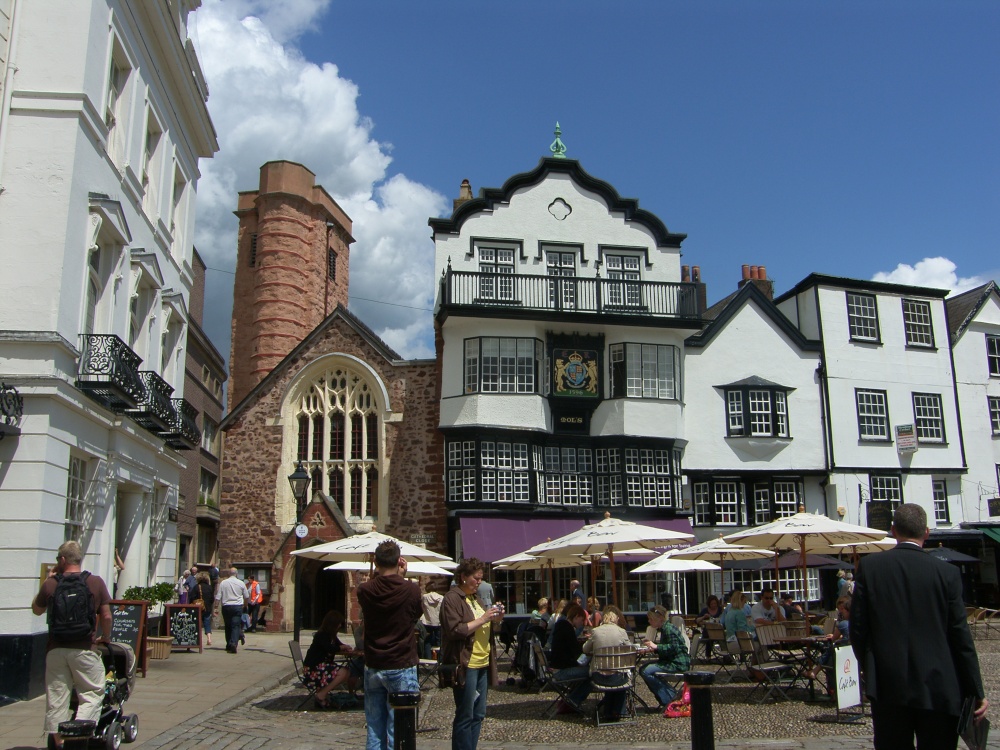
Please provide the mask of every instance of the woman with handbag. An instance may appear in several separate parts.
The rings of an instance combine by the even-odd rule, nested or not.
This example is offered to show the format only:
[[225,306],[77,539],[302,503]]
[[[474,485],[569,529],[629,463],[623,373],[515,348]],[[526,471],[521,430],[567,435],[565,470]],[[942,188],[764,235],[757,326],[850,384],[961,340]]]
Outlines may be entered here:
[[202,571],[196,574],[196,582],[189,595],[191,604],[200,605],[202,609],[201,613],[203,629],[206,639],[206,645],[211,646],[212,642],[211,636],[212,632],[212,618],[214,598],[214,590],[207,572]]
[[488,686],[497,684],[497,674],[495,644],[496,625],[502,620],[504,609],[499,602],[487,608],[477,594],[478,587],[483,578],[484,564],[474,557],[462,561],[455,572],[456,583],[443,598],[440,612],[442,643],[440,675],[442,686],[451,685],[457,713],[452,726],[452,750],[475,750],[486,711]]

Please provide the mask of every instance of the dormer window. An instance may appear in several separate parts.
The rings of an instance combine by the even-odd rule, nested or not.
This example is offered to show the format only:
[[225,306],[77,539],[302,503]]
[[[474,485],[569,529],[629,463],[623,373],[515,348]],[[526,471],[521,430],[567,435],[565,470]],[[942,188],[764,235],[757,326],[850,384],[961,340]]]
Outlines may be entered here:
[[742,381],[719,387],[725,392],[728,437],[779,437],[786,438],[790,436],[787,400],[787,393],[793,389],[752,376]]
[[849,334],[852,341],[880,343],[879,325],[876,300],[875,295],[848,292],[846,296],[848,312]]

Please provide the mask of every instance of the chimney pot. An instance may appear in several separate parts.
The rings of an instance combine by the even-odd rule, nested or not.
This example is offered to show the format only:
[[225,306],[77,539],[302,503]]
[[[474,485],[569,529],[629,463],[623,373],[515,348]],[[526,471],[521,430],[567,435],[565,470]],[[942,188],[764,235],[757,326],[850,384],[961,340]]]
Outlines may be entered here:
[[766,266],[758,266],[758,278],[761,280],[767,280],[766,270]]
[[758,271],[758,267],[755,265],[751,265],[750,270],[750,276],[751,280],[755,280],[759,278]]
[[681,269],[682,273],[682,279],[681,277],[682,282],[690,282],[690,266],[686,265],[682,265]]
[[696,283],[701,283],[700,270],[700,266],[692,266],[692,281]]
[[751,278],[750,273],[750,266],[747,264],[742,264],[742,279],[747,280]]

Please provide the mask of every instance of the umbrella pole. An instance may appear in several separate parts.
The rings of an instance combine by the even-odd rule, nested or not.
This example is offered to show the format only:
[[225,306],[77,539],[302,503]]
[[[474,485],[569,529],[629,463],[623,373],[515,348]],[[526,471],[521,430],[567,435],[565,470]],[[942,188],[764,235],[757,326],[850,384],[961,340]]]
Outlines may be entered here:
[[611,567],[612,576],[613,596],[615,606],[619,608],[619,602],[617,585],[616,572],[613,554],[613,545],[608,545],[608,551],[609,563]]
[[806,544],[805,537],[803,534],[800,538],[800,547],[801,563],[803,587],[803,607],[804,611],[808,611],[808,584],[807,571]]
[[775,584],[774,588],[775,594],[775,599],[777,603],[779,594],[778,590],[779,588],[780,577],[779,572],[779,556],[776,548],[775,551]]
[[590,588],[591,596],[596,597],[596,572],[597,562],[600,558],[592,555],[591,558],[591,565],[590,574],[591,584]]
[[550,601],[554,603],[556,602],[554,584],[554,580],[553,563],[551,558],[549,558],[549,565],[548,563],[549,573],[548,579],[550,590]]

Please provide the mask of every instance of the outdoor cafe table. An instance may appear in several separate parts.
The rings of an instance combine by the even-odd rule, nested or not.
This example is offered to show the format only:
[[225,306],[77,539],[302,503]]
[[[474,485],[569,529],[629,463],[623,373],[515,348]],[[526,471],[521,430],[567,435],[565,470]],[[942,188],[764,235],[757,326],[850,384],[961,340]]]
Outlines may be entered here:
[[775,638],[775,645],[770,649],[783,651],[788,654],[788,658],[794,662],[796,669],[793,684],[801,680],[808,680],[810,702],[816,702],[815,679],[807,674],[812,667],[821,672],[821,659],[824,652],[831,641],[830,637],[825,636],[784,636]]

